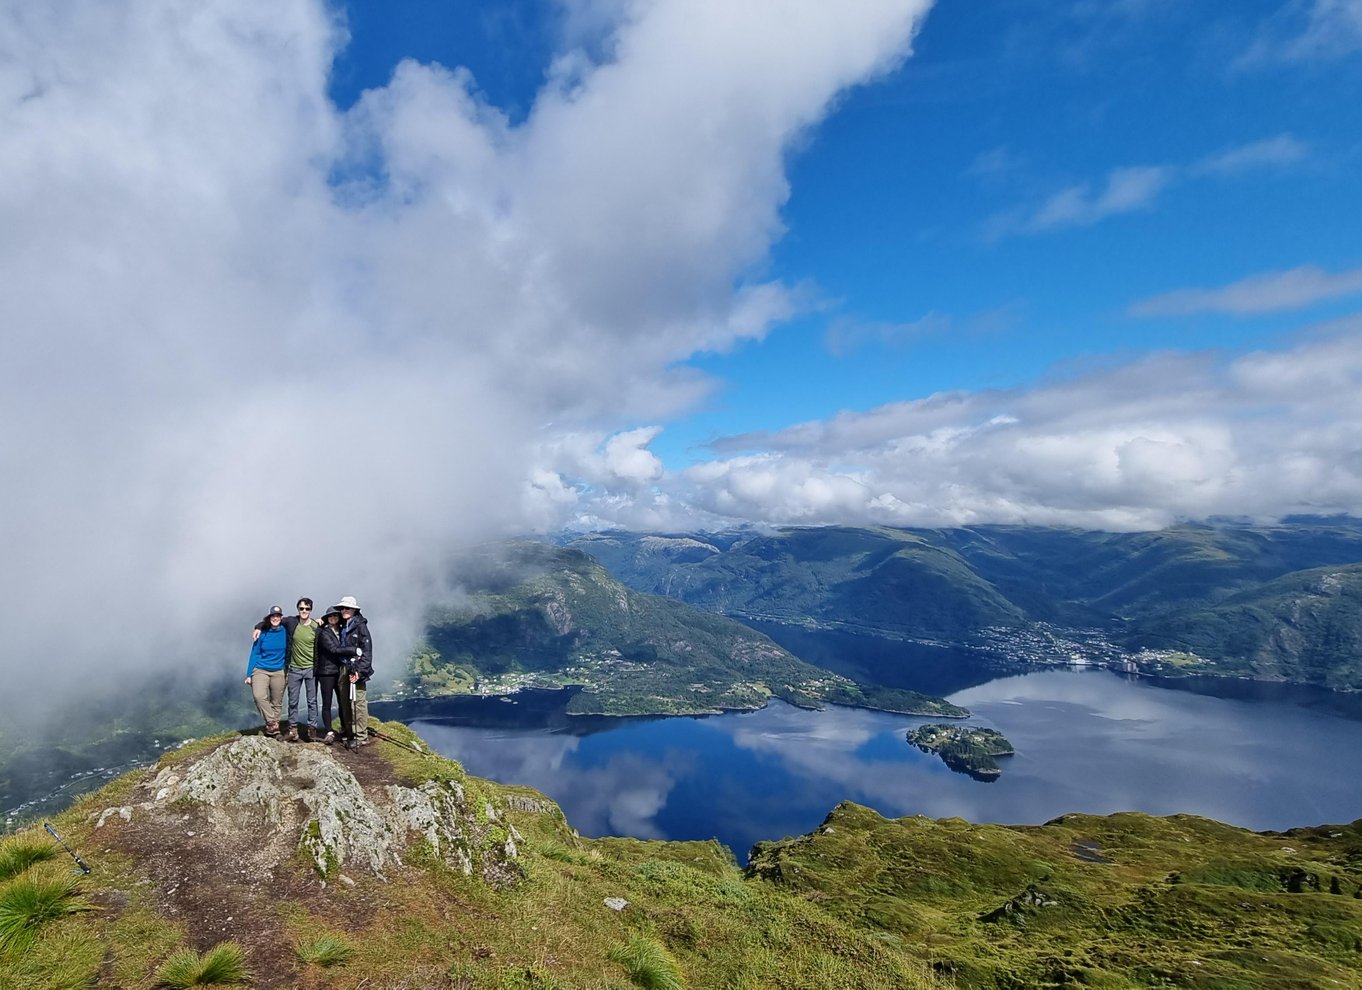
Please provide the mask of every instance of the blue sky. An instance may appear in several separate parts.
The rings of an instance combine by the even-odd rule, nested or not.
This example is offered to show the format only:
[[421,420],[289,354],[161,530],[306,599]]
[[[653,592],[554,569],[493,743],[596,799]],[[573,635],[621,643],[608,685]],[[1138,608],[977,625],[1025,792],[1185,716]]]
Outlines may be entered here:
[[[1044,524],[1131,531],[1198,519],[1362,512],[1362,0],[1255,0],[1231,5],[1167,0],[838,0],[546,0],[329,4],[323,0],[111,0],[53,5],[0,1],[0,477],[0,541],[10,556],[0,596],[37,631],[63,622],[68,601],[101,600],[112,619],[86,646],[137,641],[147,601],[196,600],[164,633],[194,643],[216,624],[295,595],[365,594],[401,628],[416,628],[425,601],[445,594],[450,551],[494,536],[611,527],[669,531],[740,526]],[[262,573],[282,592],[259,601]],[[39,633],[12,654],[42,653]]]
[[[1308,265],[1334,275],[1362,271],[1362,239],[1348,216],[1362,216],[1361,16],[1356,5],[1257,0],[1240,4],[1012,0],[987,4],[944,2],[933,5],[900,69],[845,92],[830,115],[795,141],[786,158],[791,197],[780,211],[785,228],[759,271],[803,287],[807,310],[771,331],[764,340],[687,361],[722,382],[716,394],[695,411],[672,419],[650,448],[675,468],[707,458],[708,439],[787,425],[946,390],[1011,388],[1164,349],[1219,351],[1225,357],[1279,344],[1305,321],[1355,313],[1362,288],[1274,313],[1139,313],[1140,303],[1180,289],[1219,287]],[[409,3],[349,6],[350,43],[338,60],[331,92],[341,106],[354,102],[363,88],[384,85],[401,57],[469,67],[486,99],[523,121],[565,29],[562,10],[552,4]],[[1123,171],[1145,176],[1126,202],[1100,204],[1108,184]],[[1313,30],[1334,39],[1332,45],[1310,40]]]

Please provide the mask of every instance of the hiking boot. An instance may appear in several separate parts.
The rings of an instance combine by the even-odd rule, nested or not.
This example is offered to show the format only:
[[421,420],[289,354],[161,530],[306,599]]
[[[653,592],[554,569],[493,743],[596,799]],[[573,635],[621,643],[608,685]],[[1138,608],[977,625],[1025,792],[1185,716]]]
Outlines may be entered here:
[[358,748],[358,741],[352,737],[346,739],[344,745],[347,750],[352,751],[356,751]]
[[309,743],[313,741],[313,737],[311,728],[305,725],[298,729],[299,741],[305,743]]
[[276,737],[279,735],[279,726],[278,722],[267,722],[265,725],[264,732],[267,736]]
[[296,726],[291,726],[286,737],[286,741],[293,742],[299,742],[299,734]]
[[322,741],[325,745],[329,746],[333,744],[335,740],[335,735],[334,731],[328,731],[323,738]]

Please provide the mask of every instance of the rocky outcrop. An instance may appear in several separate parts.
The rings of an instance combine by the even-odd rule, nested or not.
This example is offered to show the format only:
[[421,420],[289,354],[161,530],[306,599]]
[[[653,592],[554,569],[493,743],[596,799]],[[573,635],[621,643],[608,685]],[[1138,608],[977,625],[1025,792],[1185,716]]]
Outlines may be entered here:
[[501,821],[497,809],[485,801],[474,807],[459,782],[434,778],[413,788],[383,776],[391,773],[381,759],[366,753],[344,756],[323,747],[288,744],[260,736],[245,736],[225,744],[193,762],[166,767],[139,787],[141,802],[102,809],[94,818],[98,828],[111,821],[163,823],[210,842],[215,839],[249,857],[258,869],[271,869],[300,851],[323,878],[363,869],[380,878],[416,845],[467,875],[477,873],[494,886],[508,886],[518,875],[516,844],[520,837],[512,825]]
[[1024,891],[996,908],[981,915],[978,920],[989,923],[1010,920],[1021,923],[1029,915],[1040,909],[1056,907],[1059,903],[1056,899],[1033,884],[1029,884]]

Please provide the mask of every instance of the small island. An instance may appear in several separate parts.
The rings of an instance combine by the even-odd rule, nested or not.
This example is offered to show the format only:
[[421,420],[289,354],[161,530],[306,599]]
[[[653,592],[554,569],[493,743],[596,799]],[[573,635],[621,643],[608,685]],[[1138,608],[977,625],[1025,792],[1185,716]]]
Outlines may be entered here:
[[937,724],[929,724],[907,731],[907,741],[924,752],[935,752],[951,770],[967,774],[976,780],[993,781],[1002,774],[995,757],[1014,755],[1015,750],[1007,739],[999,732],[993,729]]

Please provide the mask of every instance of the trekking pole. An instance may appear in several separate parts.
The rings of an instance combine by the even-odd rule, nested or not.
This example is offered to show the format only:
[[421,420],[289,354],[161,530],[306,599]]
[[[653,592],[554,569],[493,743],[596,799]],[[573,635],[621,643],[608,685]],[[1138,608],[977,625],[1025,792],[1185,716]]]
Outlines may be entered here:
[[49,822],[45,822],[44,826],[47,831],[77,863],[79,868],[76,872],[87,874],[91,873],[91,869],[58,834]]
[[407,743],[397,739],[379,730],[373,729],[369,729],[369,734],[379,739],[421,755],[426,756],[436,756],[434,752],[427,749],[423,749],[414,744]]

